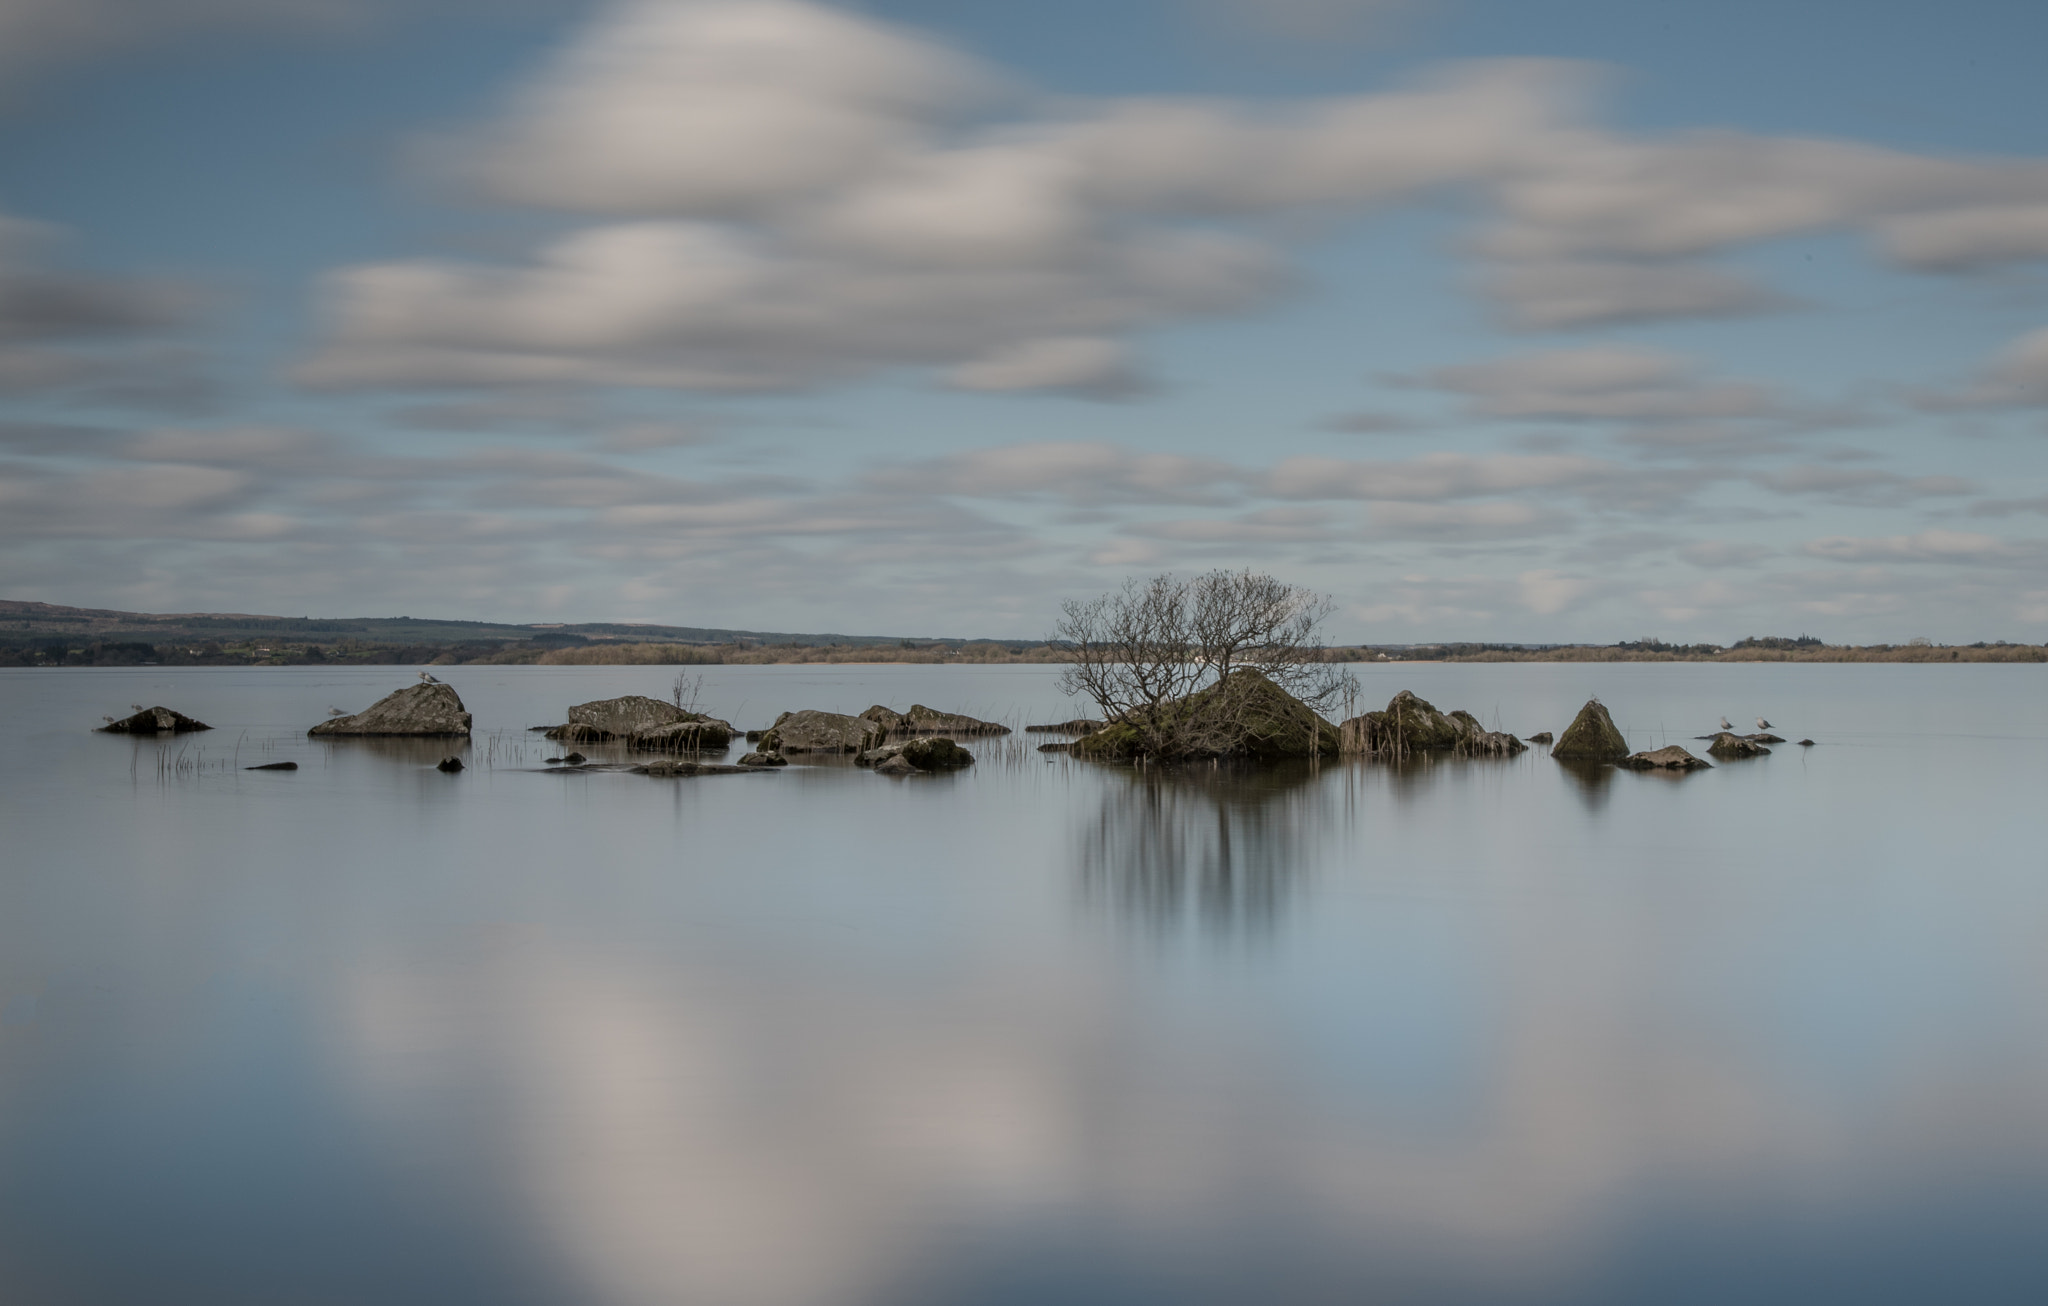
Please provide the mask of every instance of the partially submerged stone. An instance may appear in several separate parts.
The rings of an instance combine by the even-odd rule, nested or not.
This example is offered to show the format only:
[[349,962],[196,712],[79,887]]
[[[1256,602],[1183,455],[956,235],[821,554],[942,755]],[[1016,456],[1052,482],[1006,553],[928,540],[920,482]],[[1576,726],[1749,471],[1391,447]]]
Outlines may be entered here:
[[749,752],[739,759],[738,765],[744,767],[768,768],[788,766],[787,760],[778,753],[772,752]]
[[1011,733],[1009,727],[962,714],[944,712],[919,704],[913,704],[907,712],[897,713],[882,705],[873,706],[862,713],[861,717],[882,727],[885,733],[894,735],[907,734],[999,735]]
[[463,762],[457,757],[449,757],[438,763],[436,769],[445,773],[451,773],[462,772],[465,768]]
[[1344,753],[1396,757],[1421,752],[1448,751],[1470,755],[1513,755],[1527,746],[1507,732],[1488,731],[1471,712],[1460,710],[1444,713],[1406,689],[1397,694],[1383,711],[1370,712],[1344,722],[1339,733]]
[[1550,731],[1543,731],[1531,735],[1526,739],[1529,744],[1547,745],[1553,743],[1554,737]]
[[1102,728],[1107,722],[1095,719],[1080,718],[1061,723],[1032,725],[1025,726],[1026,733],[1056,733],[1079,734],[1091,733]]
[[760,736],[761,751],[789,753],[862,753],[880,744],[887,734],[883,727],[865,718],[812,710],[781,713],[770,729]]
[[1768,756],[1771,751],[1744,737],[1728,732],[1720,732],[1714,735],[1707,751],[1715,757],[1735,759]]
[[899,754],[888,758],[874,767],[875,774],[894,776],[906,776],[920,774],[920,770]]
[[1748,741],[1755,744],[1780,744],[1786,742],[1783,738],[1768,732],[1760,732],[1743,737]]
[[947,737],[913,739],[902,743],[884,745],[860,754],[856,759],[858,765],[879,767],[891,759],[900,758],[919,771],[954,770],[974,765],[973,754]]
[[100,732],[140,734],[179,733],[211,730],[210,725],[161,706],[156,706],[136,712],[129,717],[114,721],[97,728]]
[[1815,741],[1809,737],[1798,741],[1799,746],[1806,747],[1815,746]]
[[713,764],[682,760],[662,760],[631,768],[634,773],[660,778],[694,777],[701,776],[763,773],[761,768],[738,765]]
[[251,771],[294,771],[298,770],[298,763],[291,761],[284,761],[245,767],[244,770]]
[[399,690],[378,701],[365,711],[324,721],[308,730],[309,736],[468,736],[471,732],[471,718],[453,687],[441,682],[421,682]]
[[1712,764],[1697,757],[1679,745],[1670,745],[1653,751],[1640,752],[1627,756],[1624,760],[1624,764],[1638,770],[1657,769],[1680,770],[1710,769]]
[[629,695],[571,706],[566,723],[546,730],[548,739],[577,743],[622,742],[633,748],[651,751],[717,751],[728,747],[734,732],[730,724],[702,713],[688,712],[668,702],[643,695]]
[[1606,708],[1596,699],[1588,701],[1553,747],[1550,756],[1560,760],[1619,761],[1630,756],[1625,738],[1614,724]]

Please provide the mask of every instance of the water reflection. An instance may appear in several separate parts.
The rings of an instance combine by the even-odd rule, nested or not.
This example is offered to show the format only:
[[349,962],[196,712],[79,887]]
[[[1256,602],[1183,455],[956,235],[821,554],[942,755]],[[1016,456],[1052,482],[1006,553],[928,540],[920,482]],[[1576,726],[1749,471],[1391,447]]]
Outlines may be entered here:
[[1589,811],[1598,812],[1605,808],[1611,796],[1611,789],[1617,770],[1611,763],[1560,759],[1554,763],[1571,782],[1572,786]]
[[1297,890],[1323,826],[1314,810],[1322,801],[1316,787],[1328,769],[1306,763],[1245,767],[1222,765],[1120,770],[1094,810],[1077,823],[1077,858],[1083,902],[1115,916],[1166,932],[1192,919],[1216,930],[1268,930]]

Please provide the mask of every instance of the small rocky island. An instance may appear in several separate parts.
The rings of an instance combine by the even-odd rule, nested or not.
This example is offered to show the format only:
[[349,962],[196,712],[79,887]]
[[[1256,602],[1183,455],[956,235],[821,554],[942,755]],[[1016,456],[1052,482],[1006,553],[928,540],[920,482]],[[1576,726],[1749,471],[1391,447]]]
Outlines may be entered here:
[[1471,712],[1460,710],[1444,713],[1406,689],[1389,701],[1387,708],[1347,720],[1340,729],[1343,753],[1376,757],[1396,758],[1424,752],[1442,752],[1470,756],[1513,756],[1528,747],[1509,732],[1488,731]]
[[97,728],[99,732],[140,734],[181,733],[211,730],[212,726],[162,706],[156,706],[138,711],[126,718],[111,721]]
[[635,750],[671,752],[718,751],[728,748],[736,732],[729,722],[685,710],[666,701],[636,694],[577,704],[568,709],[567,723],[547,729],[545,738],[570,743],[620,742]]
[[425,681],[393,692],[360,713],[335,717],[317,724],[307,732],[309,736],[374,736],[469,737],[472,718],[453,687],[439,681]]

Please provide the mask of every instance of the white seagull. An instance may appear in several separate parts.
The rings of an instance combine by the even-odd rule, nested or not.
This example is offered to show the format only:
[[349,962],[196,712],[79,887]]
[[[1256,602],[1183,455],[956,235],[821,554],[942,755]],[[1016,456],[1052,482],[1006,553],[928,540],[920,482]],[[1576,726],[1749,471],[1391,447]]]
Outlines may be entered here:
[[1756,718],[1758,730],[1768,730],[1773,728],[1771,724],[1765,717],[1760,716]]
[[1732,724],[1724,714],[1720,718],[1720,728],[1724,731],[1729,731],[1733,729]]
[[437,679],[427,672],[421,670],[418,674],[420,680],[425,683],[440,683]]

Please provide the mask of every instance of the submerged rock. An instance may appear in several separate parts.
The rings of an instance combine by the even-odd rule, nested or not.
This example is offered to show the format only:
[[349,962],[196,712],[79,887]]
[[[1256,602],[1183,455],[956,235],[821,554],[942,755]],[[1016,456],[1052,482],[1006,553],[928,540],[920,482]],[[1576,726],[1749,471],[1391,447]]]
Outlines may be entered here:
[[1799,746],[1806,747],[1815,746],[1815,740],[1808,738],[1798,741]]
[[875,773],[880,775],[903,776],[920,774],[920,770],[900,755],[895,755],[886,759],[874,767]]
[[291,761],[285,761],[251,766],[243,769],[249,771],[294,771],[298,770],[298,763]]
[[903,743],[885,745],[863,753],[856,758],[858,765],[879,767],[891,759],[900,758],[919,771],[952,770],[974,765],[973,754],[947,737],[913,739]]
[[760,736],[761,751],[789,753],[862,753],[880,744],[886,736],[885,728],[866,718],[812,710],[781,713],[770,729]]
[[1605,706],[1596,699],[1588,701],[1553,747],[1550,756],[1560,760],[1619,761],[1629,757],[1629,750],[1624,737],[1614,724]]
[[660,778],[690,777],[714,775],[753,774],[761,773],[761,768],[738,765],[715,764],[681,760],[662,760],[631,768],[634,773]]
[[1671,745],[1652,751],[1640,752],[1627,756],[1624,760],[1624,764],[1639,770],[1651,769],[1690,770],[1711,768],[1712,764],[1696,757],[1679,745]]
[[579,752],[571,752],[558,759],[563,765],[578,766],[584,764],[587,760],[585,756]]
[[445,773],[451,773],[462,772],[465,768],[463,762],[457,757],[449,757],[440,762],[436,769]]
[[1769,755],[1771,751],[1744,737],[1728,732],[1721,732],[1714,735],[1707,751],[1715,757],[1728,758],[1746,758]]
[[[1177,757],[1243,756],[1264,760],[1334,755],[1340,751],[1339,731],[1298,698],[1256,671],[1242,670],[1231,674],[1229,692],[1241,697],[1234,728],[1209,740],[1190,740]],[[1130,760],[1146,754],[1148,743],[1145,733],[1127,720],[1119,720],[1071,743],[1070,750],[1075,755],[1098,760]],[[1214,685],[1162,709],[1168,724],[1198,712],[1224,687]]]
[[1081,718],[1060,723],[1036,725],[1029,725],[1024,728],[1027,733],[1057,733],[1080,734],[1091,733],[1102,728],[1107,723],[1101,720]]
[[126,718],[110,722],[97,728],[99,732],[140,734],[179,733],[210,730],[212,726],[161,706],[156,706],[139,711]]
[[1553,743],[1554,737],[1552,733],[1548,731],[1534,733],[1526,739],[1529,744],[1546,745]]
[[738,765],[744,767],[768,768],[788,766],[787,760],[778,753],[772,752],[749,752],[739,759]]
[[308,730],[309,736],[470,736],[472,719],[453,687],[441,682],[423,682],[405,687],[385,697],[362,712],[326,720]]
[[1767,731],[1743,736],[1749,742],[1755,744],[1781,744],[1787,741]]
[[1527,746],[1509,733],[1489,731],[1471,713],[1461,710],[1444,713],[1406,689],[1395,696],[1384,711],[1370,712],[1344,722],[1339,733],[1344,753],[1383,756],[1400,756],[1418,752],[1449,751],[1471,755],[1513,755]]

